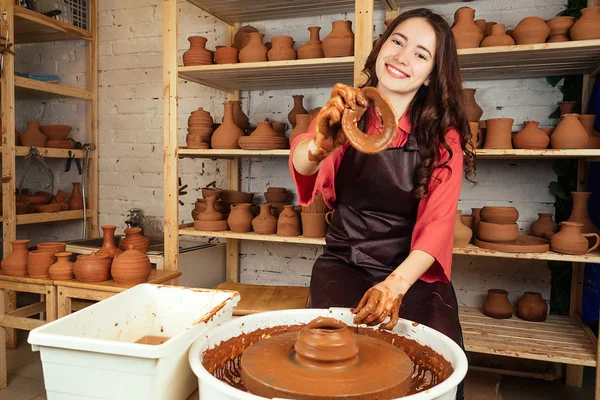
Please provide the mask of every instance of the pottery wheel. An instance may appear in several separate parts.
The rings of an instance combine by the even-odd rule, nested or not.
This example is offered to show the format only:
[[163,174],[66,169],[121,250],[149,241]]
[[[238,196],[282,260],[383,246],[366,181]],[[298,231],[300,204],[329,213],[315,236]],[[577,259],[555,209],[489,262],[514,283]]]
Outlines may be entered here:
[[390,399],[405,396],[411,387],[413,367],[411,360],[403,351],[388,343],[378,339],[356,334],[340,321],[328,318],[318,318],[305,326],[299,333],[288,333],[264,339],[250,346],[241,356],[241,368],[243,385],[250,393],[268,398],[279,397],[287,398],[318,399],[356,398],[365,399]]

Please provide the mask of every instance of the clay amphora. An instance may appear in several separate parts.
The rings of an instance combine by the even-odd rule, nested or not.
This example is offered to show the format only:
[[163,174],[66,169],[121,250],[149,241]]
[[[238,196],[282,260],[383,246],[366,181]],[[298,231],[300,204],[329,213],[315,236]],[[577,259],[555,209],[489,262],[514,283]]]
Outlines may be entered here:
[[187,38],[190,43],[190,49],[183,54],[183,60],[184,66],[203,65],[208,65],[213,63],[213,56],[211,52],[206,49],[207,38],[202,36],[191,36]]
[[44,147],[46,144],[47,138],[40,130],[40,121],[28,121],[26,131],[20,135],[20,140],[23,146],[29,146]]
[[512,317],[513,312],[513,308],[508,298],[508,292],[504,290],[498,289],[489,289],[483,306],[483,312],[486,316],[497,319],[507,319]]
[[116,228],[116,225],[105,225],[100,227],[103,231],[103,243],[101,249],[96,253],[100,256],[108,256],[111,260],[116,256],[124,252],[117,247],[114,240],[114,236]]
[[550,33],[547,41],[548,43],[557,42],[565,42],[570,40],[569,33],[570,28],[572,27],[575,21],[575,18],[571,16],[560,16],[562,17],[557,17],[547,20],[546,23],[550,29]]
[[462,49],[479,47],[484,35],[480,29],[474,21],[475,10],[469,7],[460,7],[455,13],[454,25],[452,28],[452,32],[456,42],[457,49]]
[[486,133],[484,149],[512,149],[512,140],[511,136],[512,130],[512,125],[514,121],[512,118],[495,118],[486,120]]
[[59,252],[54,254],[58,260],[58,261],[49,267],[49,272],[51,279],[56,280],[69,280],[74,279],[73,267],[74,263],[70,261],[70,258],[73,253],[69,252]]
[[299,135],[307,132],[312,118],[310,114],[296,114],[295,119],[296,117],[296,125],[290,133],[289,137],[290,145],[291,145],[293,140]]
[[536,237],[546,239],[550,238],[552,235],[558,231],[558,224],[552,220],[554,214],[550,213],[538,213],[539,218],[531,226],[531,234]]
[[54,251],[42,250],[34,250],[28,253],[27,266],[27,271],[29,276],[33,278],[39,278],[41,279],[50,278],[49,269],[51,265],[55,263],[57,259],[54,255]]
[[310,35],[310,40],[304,44],[298,47],[297,51],[297,55],[298,59],[304,59],[323,58],[324,56],[322,45],[319,35],[321,27],[317,26],[312,26],[308,28]]
[[574,110],[576,103],[575,101],[563,101],[559,103],[560,115],[569,114],[574,112]]
[[238,144],[239,138],[243,136],[244,132],[236,124],[233,117],[233,113],[234,103],[228,102],[224,103],[225,108],[223,121],[219,128],[216,129],[211,138],[211,147],[214,149],[236,149],[240,148]]
[[72,182],[73,187],[70,199],[68,203],[70,210],[78,210],[83,209],[83,199],[81,191],[81,184],[78,182]]
[[215,207],[216,196],[210,196],[206,198],[206,206],[205,210],[198,214],[197,220],[202,221],[218,221],[223,219],[223,214],[220,212],[215,210],[214,205]]
[[491,29],[491,35],[484,38],[479,47],[507,46],[516,44],[515,43],[514,39],[510,36],[505,33],[505,24],[494,24]]
[[268,49],[263,43],[264,34],[257,32],[252,32],[247,34],[250,39],[248,44],[240,50],[238,57],[241,63],[267,61],[268,59],[267,55]]
[[533,17],[527,17],[520,21],[513,31],[512,36],[515,40],[517,45],[528,44],[545,43],[546,40],[550,32],[550,29],[542,18],[531,16]]
[[253,216],[251,211],[252,203],[240,203],[231,206],[231,211],[227,220],[227,222],[232,232],[243,233],[252,231],[252,224]]
[[300,220],[297,214],[294,210],[294,205],[284,205],[284,209],[279,215],[277,227],[277,236],[297,236],[301,235]]
[[536,292],[525,292],[521,298],[517,301],[517,316],[521,319],[533,322],[542,322],[546,320],[548,312],[548,308],[547,304],[542,297],[540,293]]
[[588,140],[586,144],[586,148],[591,149],[596,149],[600,148],[600,134],[594,128],[594,123],[596,118],[596,114],[583,114],[578,117],[580,121],[584,127],[588,135]]
[[469,122],[478,122],[483,114],[483,111],[476,102],[475,97],[476,89],[466,88],[468,89],[463,89],[464,96],[465,102],[465,108]]
[[259,215],[252,220],[252,227],[255,232],[259,234],[275,234],[277,230],[277,219],[271,212],[271,207],[270,203],[260,204],[260,211]]
[[292,126],[293,127],[297,126],[296,125],[296,115],[299,114],[308,114],[308,112],[303,106],[303,100],[304,96],[302,95],[293,95],[294,105],[292,109],[288,114],[288,119]]
[[75,276],[77,280],[86,283],[103,282],[111,279],[110,271],[111,267],[112,259],[105,255],[99,255],[95,252],[90,254],[79,255],[74,263],[73,270]]
[[[564,221],[560,223],[560,231],[552,236],[550,240],[550,244],[551,250],[560,253],[576,255],[586,254],[596,249],[600,243],[600,236],[596,233],[582,233],[582,228],[584,226],[580,223]],[[595,239],[595,243],[590,248],[590,244],[587,238]]]
[[233,64],[238,63],[238,56],[239,50],[235,47],[224,46],[216,49],[214,55],[214,60],[216,64]]
[[561,120],[552,133],[551,138],[551,147],[555,149],[581,149],[585,148],[588,140],[588,134],[578,118],[579,114],[571,113],[573,114],[565,114],[561,116]]
[[147,282],[152,270],[149,257],[142,251],[135,249],[133,245],[129,245],[126,251],[125,251],[114,259],[111,267],[111,274],[116,283],[120,284],[133,285]]
[[11,241],[12,249],[11,253],[1,261],[2,272],[4,275],[15,276],[27,276],[28,247],[27,247],[30,240],[15,240]]
[[267,56],[269,61],[294,60],[296,59],[296,52],[293,48],[294,42],[293,38],[290,36],[284,35],[272,36],[272,48],[268,52]]
[[126,251],[129,247],[131,245],[136,249],[144,253],[148,251],[150,243],[150,240],[142,235],[142,228],[135,227],[124,229],[125,237],[120,241],[119,246],[120,250]]
[[593,7],[588,7],[581,10],[582,16],[570,29],[570,36],[572,40],[581,40],[600,39],[600,6],[591,6]]
[[472,230],[467,227],[467,226],[462,223],[461,217],[462,211],[457,209],[455,219],[455,225],[453,247],[458,248],[466,247],[471,240],[473,234]]
[[568,219],[569,222],[575,222],[583,224],[582,231],[584,233],[596,233],[600,234],[600,230],[595,226],[589,217],[588,210],[588,205],[590,197],[592,193],[590,192],[571,192],[573,203],[572,211]]
[[354,56],[354,34],[352,31],[352,21],[340,20],[332,21],[332,29],[329,35],[325,37],[322,43],[322,47],[325,57],[339,57]]
[[234,40],[233,41],[232,46],[241,50],[243,48],[248,44],[250,40],[249,33],[258,32],[257,29],[249,25],[241,27],[234,36]]
[[550,139],[543,131],[538,128],[539,122],[537,121],[524,121],[525,127],[513,137],[513,147],[516,149],[547,149]]
[[236,125],[244,132],[249,126],[249,120],[246,114],[242,111],[241,101],[237,100],[234,100],[230,103],[234,103],[233,112],[233,118]]

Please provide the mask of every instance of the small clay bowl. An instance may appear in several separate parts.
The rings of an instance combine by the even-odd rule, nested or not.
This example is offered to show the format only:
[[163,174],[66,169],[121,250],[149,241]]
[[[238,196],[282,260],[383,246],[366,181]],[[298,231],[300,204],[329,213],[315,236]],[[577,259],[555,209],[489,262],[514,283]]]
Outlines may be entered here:
[[477,236],[480,240],[488,242],[499,242],[503,243],[515,241],[519,238],[519,231],[518,224],[499,224],[482,221],[479,222],[477,230]]
[[70,149],[74,149],[76,144],[74,141],[68,140],[50,140],[50,139],[46,141],[46,147],[51,148]]
[[36,205],[35,208],[37,212],[42,213],[49,213],[62,211],[61,210],[62,205],[59,203],[52,203],[54,204],[40,205]]
[[484,206],[481,211],[480,214],[481,221],[493,223],[498,224],[514,224],[518,221],[519,215],[518,211],[515,207],[505,206]]
[[286,188],[278,187],[271,187],[267,188],[267,193],[286,193],[287,191],[287,189]]
[[287,192],[280,193],[274,192],[264,192],[264,195],[267,203],[283,203],[287,202],[289,195]]
[[56,125],[40,125],[40,130],[43,134],[47,136],[48,139],[53,140],[63,140],[67,138],[73,127],[66,125],[62,125],[58,124]]
[[49,198],[47,195],[23,195],[22,198],[23,202],[27,204],[42,204],[46,202]]

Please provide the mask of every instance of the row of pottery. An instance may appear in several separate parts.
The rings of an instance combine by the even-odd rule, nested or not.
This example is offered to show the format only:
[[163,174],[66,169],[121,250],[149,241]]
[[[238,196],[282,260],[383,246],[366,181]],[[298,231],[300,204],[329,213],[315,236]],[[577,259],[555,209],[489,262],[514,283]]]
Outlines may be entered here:
[[[532,322],[542,322],[546,320],[548,312],[548,305],[539,292],[525,292],[519,299],[517,303],[516,314],[520,319]],[[483,312],[486,316],[497,319],[510,319],[513,315],[513,307],[508,298],[508,292],[501,289],[489,289],[486,296],[483,306]]]
[[17,195],[16,212],[18,215],[36,212],[45,213],[73,210],[83,210],[83,198],[81,190],[81,184],[78,182],[72,182],[73,188],[70,196],[65,190],[58,190],[56,195],[42,191],[35,192],[34,194],[29,194],[28,189],[24,189]]
[[67,139],[72,129],[71,126],[58,124],[54,125],[40,125],[40,121],[28,121],[26,131],[22,134],[17,132],[20,143],[24,146],[46,147],[51,148],[73,149],[75,146],[75,141]]

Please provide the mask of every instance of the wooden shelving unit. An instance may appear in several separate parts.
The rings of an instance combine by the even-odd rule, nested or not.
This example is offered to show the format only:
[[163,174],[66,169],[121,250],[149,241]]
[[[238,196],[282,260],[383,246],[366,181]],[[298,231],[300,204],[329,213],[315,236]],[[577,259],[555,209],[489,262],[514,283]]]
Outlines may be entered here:
[[[49,148],[39,148],[35,148],[46,158],[65,158],[74,157],[79,159],[84,158],[84,150]],[[24,146],[15,146],[15,155],[18,157],[22,157],[28,155],[30,151],[30,147]],[[0,152],[2,147],[0,146]]]
[[19,76],[15,76],[14,79],[16,100],[30,100],[56,98],[74,98],[86,100],[92,100],[94,94],[94,90],[89,90],[74,88],[58,84],[39,81]]
[[20,6],[15,5],[13,9],[14,15],[14,22],[15,31],[14,36],[16,44],[54,41],[83,39],[90,41],[94,40],[93,32],[73,26],[73,25],[54,19]]
[[195,158],[226,158],[249,157],[289,157],[290,150],[244,150],[240,149],[236,150],[198,149],[179,148],[178,153],[178,157]]
[[[22,225],[53,222],[76,220],[83,219],[84,214],[83,210],[68,210],[70,211],[65,211],[50,213],[42,213],[22,214],[16,216],[16,225]],[[87,210],[87,217],[91,218],[93,214],[92,210]]]

